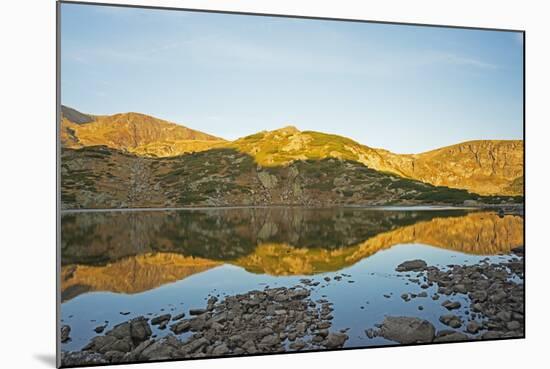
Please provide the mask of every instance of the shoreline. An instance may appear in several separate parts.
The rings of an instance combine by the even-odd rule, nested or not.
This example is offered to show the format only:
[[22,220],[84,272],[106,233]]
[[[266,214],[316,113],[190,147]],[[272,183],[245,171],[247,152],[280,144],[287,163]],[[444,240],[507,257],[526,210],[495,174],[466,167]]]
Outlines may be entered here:
[[435,211],[458,210],[493,210],[497,211],[501,209],[512,211],[524,210],[524,203],[520,204],[480,204],[477,206],[466,206],[462,205],[458,206],[446,205],[354,205],[336,205],[318,206],[296,205],[246,205],[224,206],[208,206],[186,207],[163,207],[141,208],[110,208],[68,209],[61,209],[59,214],[97,213],[110,212],[142,212],[165,211],[196,211],[219,210],[259,209],[277,209],[286,208],[309,209],[313,210],[318,209],[350,209],[380,211]]
[[[67,366],[91,364],[121,363],[126,362],[258,354],[343,348],[348,338],[347,329],[332,330],[333,302],[323,298],[313,301],[312,292],[319,290],[319,281],[303,277],[298,285],[287,287],[266,288],[224,297],[221,301],[211,295],[205,307],[190,309],[188,318],[184,313],[173,316],[167,313],[149,318],[139,316],[114,326],[104,334],[95,335],[81,351],[62,351],[63,364]],[[520,338],[524,336],[524,248],[520,246],[512,250],[509,260],[491,263],[484,259],[472,265],[459,264],[442,267],[429,266],[422,260],[408,260],[395,266],[396,278],[406,278],[421,288],[420,292],[403,294],[396,304],[406,304],[418,298],[427,298],[444,307],[449,313],[439,316],[439,322],[448,328],[436,329],[435,322],[412,316],[388,316],[373,327],[364,326],[364,335],[370,340],[381,337],[388,341],[389,345],[487,340],[505,338]],[[160,338],[153,335],[149,324],[168,329],[173,333]],[[70,340],[70,327],[62,326],[62,331]],[[433,286],[434,291],[427,294],[428,286]],[[462,308],[466,313],[457,315]],[[179,338],[184,332],[186,337]]]

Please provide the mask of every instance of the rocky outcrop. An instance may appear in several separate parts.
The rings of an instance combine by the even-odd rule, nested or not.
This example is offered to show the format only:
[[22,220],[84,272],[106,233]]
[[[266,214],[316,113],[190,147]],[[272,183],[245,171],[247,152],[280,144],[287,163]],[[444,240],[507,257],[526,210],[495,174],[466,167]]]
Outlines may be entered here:
[[470,141],[416,155],[410,155],[410,164],[398,167],[406,177],[415,179],[438,186],[445,186],[453,188],[463,188],[482,195],[523,195],[523,163],[524,155],[523,140],[485,140],[483,141]]

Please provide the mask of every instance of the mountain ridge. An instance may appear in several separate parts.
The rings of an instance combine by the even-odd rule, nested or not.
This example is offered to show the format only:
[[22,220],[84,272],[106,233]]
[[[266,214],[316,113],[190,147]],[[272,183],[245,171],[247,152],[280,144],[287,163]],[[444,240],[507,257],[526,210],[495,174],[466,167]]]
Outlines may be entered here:
[[[355,161],[375,170],[434,185],[466,190],[479,195],[502,195],[515,196],[523,194],[523,140],[472,140],[416,154],[397,154],[385,149],[369,147],[344,136],[313,131],[302,131],[291,125],[270,131],[262,131],[230,141],[170,122],[139,113],[123,113],[106,116],[96,116],[81,113],[72,108],[64,107],[68,113],[63,116],[61,138],[64,147],[76,149],[100,145],[145,157],[167,158],[214,149],[233,149],[252,156],[257,164],[264,167],[287,166],[298,160],[320,160],[330,158]],[[75,119],[82,123],[70,121]]]

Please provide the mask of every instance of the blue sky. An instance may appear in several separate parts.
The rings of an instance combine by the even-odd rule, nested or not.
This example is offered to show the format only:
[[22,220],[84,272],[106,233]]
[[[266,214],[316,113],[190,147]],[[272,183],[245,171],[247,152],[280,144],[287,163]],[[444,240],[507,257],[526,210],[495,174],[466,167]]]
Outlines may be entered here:
[[293,125],[302,130],[312,130],[344,135],[368,146],[385,148],[398,153],[416,153],[472,139],[521,139],[523,135],[523,41],[521,33],[331,21],[110,7],[63,3],[61,18],[61,83],[62,103],[87,113],[106,114],[133,111],[148,114],[232,140],[255,132]]

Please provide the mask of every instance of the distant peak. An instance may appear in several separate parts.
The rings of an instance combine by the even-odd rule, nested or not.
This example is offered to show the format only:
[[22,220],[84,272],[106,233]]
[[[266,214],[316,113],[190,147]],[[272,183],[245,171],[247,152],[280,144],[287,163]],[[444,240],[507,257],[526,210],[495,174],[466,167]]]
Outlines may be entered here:
[[300,133],[300,130],[294,126],[290,125],[289,125],[273,131],[274,132],[278,132],[282,133],[291,134]]
[[87,114],[82,113],[73,108],[63,105],[61,105],[61,113],[63,117],[77,124],[83,124],[91,122],[94,120],[93,117]]

